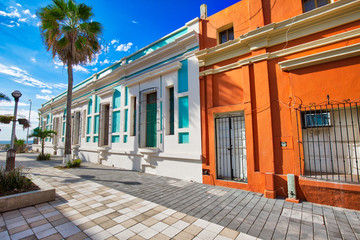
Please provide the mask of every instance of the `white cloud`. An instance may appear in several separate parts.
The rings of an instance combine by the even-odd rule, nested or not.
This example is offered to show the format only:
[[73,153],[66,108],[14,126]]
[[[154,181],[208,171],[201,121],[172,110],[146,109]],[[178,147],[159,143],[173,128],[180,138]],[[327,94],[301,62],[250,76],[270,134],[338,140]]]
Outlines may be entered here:
[[113,39],[111,42],[112,46],[113,45],[120,42],[119,41],[118,39]]
[[53,98],[55,96],[51,95],[42,95],[36,94],[36,99],[42,99],[47,101]]
[[55,88],[65,88],[66,89],[67,88],[67,84],[62,83],[59,83],[51,85]]
[[109,46],[107,45],[101,45],[101,54],[103,52],[108,53],[109,51]]
[[[13,107],[15,106],[15,102],[11,101],[2,101],[4,100],[0,101],[1,108],[2,107]],[[18,104],[19,108],[21,106],[29,106],[29,104],[21,102],[19,102]]]
[[46,89],[42,89],[41,92],[44,93],[50,94],[53,92],[50,90]]
[[11,28],[15,26],[15,25],[6,24],[4,23],[0,23],[1,25]]
[[117,46],[116,51],[121,51],[126,52],[130,49],[133,44],[133,43],[130,42],[126,44],[119,44],[121,45]]
[[50,86],[30,76],[26,71],[19,68],[15,66],[7,66],[0,63],[0,74],[1,74],[7,75],[13,77],[13,79],[12,80],[18,83],[28,86],[43,88],[51,88]]
[[7,12],[3,11],[0,10],[0,16],[3,16],[13,18],[20,18],[20,15],[17,9],[12,7],[12,9],[15,9],[11,12]]
[[134,20],[132,20],[132,23],[137,24],[138,22]]
[[109,63],[111,62],[107,59],[103,60],[105,61],[100,61],[100,65],[104,65]]
[[89,73],[89,71],[85,68],[84,67],[79,65],[74,65],[76,66],[73,66],[74,71],[81,72]]
[[98,68],[94,68],[94,69],[91,70],[93,71],[98,71]]
[[26,18],[19,18],[18,21],[21,22],[27,22],[29,20]]
[[22,11],[24,15],[25,14],[31,16],[32,18],[36,18],[36,15],[35,14],[31,14],[30,10],[28,9]]
[[35,63],[37,62],[35,58],[36,57],[32,57],[30,60]]
[[20,7],[22,7],[22,5],[18,3],[16,5]]

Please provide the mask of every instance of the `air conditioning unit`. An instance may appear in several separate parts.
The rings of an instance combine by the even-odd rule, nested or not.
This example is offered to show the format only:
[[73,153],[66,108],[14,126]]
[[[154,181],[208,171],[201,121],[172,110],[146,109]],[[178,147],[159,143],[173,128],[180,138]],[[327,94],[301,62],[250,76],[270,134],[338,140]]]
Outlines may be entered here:
[[313,128],[326,127],[330,127],[331,125],[331,123],[330,112],[318,111],[307,111],[309,112],[304,112],[302,118],[303,122],[302,127],[305,128]]

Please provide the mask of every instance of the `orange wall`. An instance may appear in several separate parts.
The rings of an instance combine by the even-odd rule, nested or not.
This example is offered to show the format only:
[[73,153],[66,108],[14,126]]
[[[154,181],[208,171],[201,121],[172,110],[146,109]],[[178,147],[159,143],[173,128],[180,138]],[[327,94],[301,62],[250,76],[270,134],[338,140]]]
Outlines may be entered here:
[[[210,175],[203,175],[204,183],[244,189],[264,193],[267,197],[284,196],[287,191],[287,174],[296,174],[298,197],[309,201],[350,208],[360,209],[360,204],[354,205],[354,201],[359,201],[360,185],[349,184],[345,187],[338,183],[325,183],[313,180],[300,178],[301,173],[299,156],[302,152],[299,148],[296,120],[296,110],[288,106],[308,105],[312,103],[318,104],[328,100],[326,95],[330,95],[330,100],[343,101],[344,99],[359,100],[360,86],[360,56],[285,72],[279,68],[279,62],[349,45],[360,43],[360,37],[336,43],[267,61],[263,61],[224,72],[206,76],[200,78],[201,91],[202,137],[203,168],[209,171]],[[301,1],[273,0],[269,1],[252,1],[244,0],[226,9],[203,20],[203,30],[200,34],[201,49],[212,47],[217,45],[216,37],[217,33],[216,29],[232,22],[234,23],[235,38],[253,29],[256,24],[282,21],[302,13]],[[215,141],[214,130],[214,115],[219,112],[244,111],[245,115],[247,159],[248,167],[248,184],[217,180],[216,173]],[[290,41],[286,47],[290,47],[357,28],[360,26],[359,21]],[[200,71],[226,65],[247,57],[283,49],[285,44],[275,46],[231,59],[200,69]],[[259,6],[262,10],[255,17],[248,19]],[[279,146],[281,141],[287,141],[288,147]],[[333,197],[341,193],[342,199]],[[265,3],[261,8],[261,2]]]

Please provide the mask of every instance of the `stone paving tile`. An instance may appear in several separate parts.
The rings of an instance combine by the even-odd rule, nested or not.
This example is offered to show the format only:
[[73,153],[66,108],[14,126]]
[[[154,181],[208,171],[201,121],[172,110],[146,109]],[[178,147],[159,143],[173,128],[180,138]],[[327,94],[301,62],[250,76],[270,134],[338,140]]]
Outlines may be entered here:
[[[85,163],[83,168],[62,171],[51,167],[57,161],[51,161],[45,164],[33,161],[34,155],[29,155],[28,160],[20,162],[32,167],[31,174],[44,180],[56,188],[57,200],[0,214],[0,239],[140,239],[254,239],[258,237],[262,239],[326,239],[330,238],[359,239],[359,228],[360,212],[308,203],[294,204],[278,199],[266,199],[255,193],[233,189],[205,185],[162,177],[115,169],[89,163]],[[128,181],[141,183],[131,186],[120,183]],[[88,180],[86,176],[93,176]]]

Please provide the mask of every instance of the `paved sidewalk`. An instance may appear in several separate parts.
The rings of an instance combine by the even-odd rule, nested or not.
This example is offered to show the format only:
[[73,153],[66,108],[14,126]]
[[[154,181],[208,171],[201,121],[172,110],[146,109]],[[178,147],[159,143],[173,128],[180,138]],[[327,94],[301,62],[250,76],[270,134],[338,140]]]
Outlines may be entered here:
[[[288,203],[281,199],[267,199],[256,193],[233,189],[188,182],[175,179],[128,171],[85,162],[82,168],[61,171],[53,168],[48,168],[50,172],[45,173],[44,166],[50,166],[62,163],[58,161],[41,162],[31,161],[35,155],[23,155],[17,158],[18,163],[32,167],[40,177],[48,177],[55,180],[54,184],[65,185],[75,193],[64,195],[58,191],[59,196],[65,200],[83,193],[78,191],[76,187],[84,188],[84,183],[95,184],[99,184],[96,193],[103,191],[105,185],[110,192],[100,194],[109,194],[119,200],[122,195],[144,199],[144,203],[154,204],[171,209],[189,218],[202,219],[209,225],[227,227],[221,230],[234,235],[226,235],[233,239],[238,232],[242,232],[241,239],[246,239],[244,233],[263,239],[360,239],[360,212],[346,209],[332,207],[305,202],[300,204]],[[63,172],[63,180],[57,176],[52,176],[58,171]],[[136,202],[129,202],[128,209],[133,205],[138,206]],[[225,232],[220,232],[221,236],[211,236],[221,239]],[[190,239],[192,238],[181,237],[174,235],[180,239]],[[62,213],[61,204],[56,207]],[[188,233],[185,229],[177,234]],[[75,224],[70,215],[66,217]],[[167,216],[173,221],[174,216]],[[204,239],[211,239],[210,235]],[[113,217],[106,216],[114,221]],[[120,194],[112,193],[114,190]],[[114,209],[118,214],[120,210]],[[71,204],[70,208],[75,208]],[[141,222],[135,219],[137,223]],[[123,226],[129,230],[130,228]]]
[[196,218],[151,202],[76,176],[70,173],[47,166],[39,162],[26,161],[24,157],[18,155],[17,160],[28,166],[34,165],[29,172],[56,188],[57,199],[55,201],[7,212],[0,214],[0,239],[110,239],[201,239],[205,240],[212,239],[252,239],[252,237],[204,220]]

